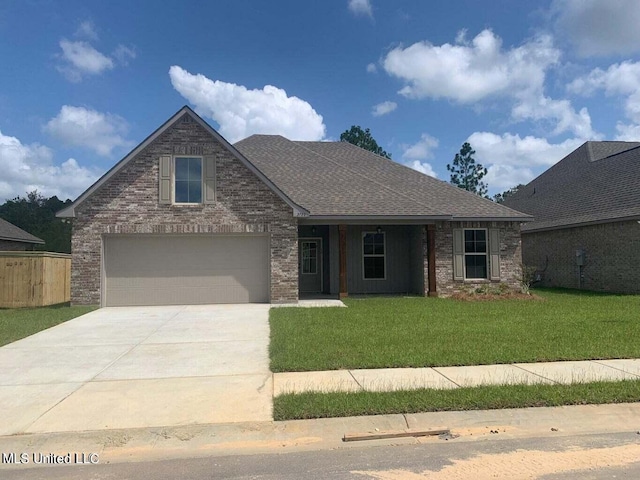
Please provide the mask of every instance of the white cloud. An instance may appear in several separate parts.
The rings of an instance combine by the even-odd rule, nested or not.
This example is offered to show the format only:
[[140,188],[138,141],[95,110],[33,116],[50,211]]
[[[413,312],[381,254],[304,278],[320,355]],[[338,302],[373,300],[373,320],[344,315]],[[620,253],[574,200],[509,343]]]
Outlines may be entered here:
[[547,70],[559,64],[561,53],[553,44],[553,38],[548,35],[540,35],[516,47],[504,50],[501,38],[486,28],[470,41],[466,40],[466,31],[459,31],[455,44],[432,45],[428,42],[419,42],[405,48],[401,46],[392,49],[382,61],[386,73],[404,80],[405,85],[398,93],[411,99],[448,99],[461,104],[473,104],[489,99],[506,99],[512,103],[512,118],[516,121],[532,120],[551,123],[553,135],[569,131],[578,136],[595,138],[599,135],[592,130],[590,116],[585,108],[576,113],[569,100],[554,100],[543,94]]
[[129,64],[129,60],[135,59],[137,55],[135,49],[127,47],[123,45],[118,45],[114,51],[112,55],[121,65],[126,66]]
[[369,73],[376,73],[377,71],[377,67],[375,63],[369,63],[366,68],[366,71]]
[[409,160],[423,160],[433,158],[433,151],[439,146],[439,140],[426,133],[423,133],[419,141],[411,145],[401,145],[401,147],[404,151],[402,157]]
[[417,171],[430,176],[437,178],[437,174],[429,163],[425,162],[421,162],[418,160],[414,160],[414,161],[406,163],[407,166]]
[[640,141],[640,125],[634,124],[624,124],[620,122],[616,126],[617,134],[614,138],[619,141]]
[[80,82],[85,76],[98,75],[115,67],[116,62],[123,66],[127,66],[129,61],[136,58],[135,48],[125,46],[121,44],[116,47],[111,56],[105,54],[96,49],[90,42],[98,42],[97,30],[92,21],[81,22],[74,36],[82,40],[72,41],[62,38],[59,43],[62,52],[55,56],[61,61],[56,68],[71,82]]
[[36,144],[28,145],[22,144],[18,138],[4,135],[0,131],[0,169],[3,173],[0,182],[0,201],[13,198],[19,195],[23,196],[30,191],[37,190],[46,196],[57,195],[60,199],[75,198],[98,178],[102,172],[94,168],[88,168],[80,166],[75,159],[71,158],[59,165],[54,165],[52,151],[47,147]]
[[390,113],[397,109],[397,103],[389,101],[385,101],[376,105],[372,109],[372,115],[377,117],[385,115]]
[[520,46],[506,51],[502,50],[502,39],[487,29],[480,33],[468,44],[444,44],[438,47],[428,42],[419,42],[405,48],[401,46],[391,50],[383,60],[383,66],[387,73],[404,80],[406,84],[399,93],[409,98],[446,98],[461,103],[472,103],[494,95],[513,96],[515,92],[526,90],[541,91],[544,82],[545,70],[559,61],[560,53],[553,45],[551,36],[540,36]]
[[121,147],[131,147],[132,143],[124,138],[128,130],[128,126],[125,120],[119,116],[107,113],[103,113],[87,108],[64,105],[57,116],[51,119],[44,127],[45,131],[68,145],[84,147],[92,150],[101,155],[106,156],[110,155],[113,149]]
[[355,15],[360,15],[367,16],[373,19],[373,13],[371,4],[369,0],[348,0],[348,9]]
[[556,18],[556,29],[559,35],[566,35],[581,56],[599,56],[628,54],[640,51],[640,2],[633,0],[554,0],[551,9]]
[[489,169],[485,179],[491,190],[500,191],[512,187],[521,183],[526,184],[543,171],[563,158],[582,144],[585,140],[578,138],[572,138],[556,144],[549,143],[548,139],[530,136],[521,137],[516,134],[506,133],[499,135],[489,132],[474,132],[467,140],[476,152],[476,160]]
[[219,125],[221,134],[232,143],[256,133],[282,135],[292,140],[319,140],[325,137],[325,127],[322,116],[317,113],[308,102],[294,96],[288,96],[285,90],[269,85],[261,89],[250,90],[243,86],[210,79],[200,74],[194,75],[178,66],[172,66],[169,71],[170,78],[174,88],[193,105],[198,112],[215,120]]
[[83,21],[79,26],[75,34],[76,37],[83,37],[94,41],[98,40],[98,35],[94,24],[90,21]]
[[557,135],[568,131],[581,138],[596,140],[602,138],[602,135],[592,129],[591,118],[587,109],[583,108],[578,112],[575,111],[569,100],[555,100],[545,96],[536,96],[538,97],[525,98],[516,103],[512,110],[512,117],[518,121],[529,119],[539,121],[548,121],[553,123],[552,128],[552,134]]
[[63,65],[58,66],[58,70],[66,76],[70,81],[77,82],[81,80],[84,75],[96,75],[108,70],[113,69],[114,65],[113,60],[98,51],[87,42],[79,41],[74,42],[62,39],[59,44],[63,52],[60,57],[63,61]]
[[606,96],[612,96],[618,95],[626,97],[625,102],[625,110],[627,117],[637,123],[640,123],[640,62],[636,62],[627,61],[619,64],[613,64],[605,71],[599,68],[592,70],[588,75],[577,78],[567,86],[568,92],[585,95],[590,95],[599,90],[603,90]]

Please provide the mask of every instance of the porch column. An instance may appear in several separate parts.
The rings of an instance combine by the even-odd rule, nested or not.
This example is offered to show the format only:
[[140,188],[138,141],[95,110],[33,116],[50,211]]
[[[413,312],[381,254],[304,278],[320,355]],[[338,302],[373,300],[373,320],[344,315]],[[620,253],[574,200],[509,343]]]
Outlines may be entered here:
[[436,288],[436,259],[435,236],[435,225],[429,224],[427,227],[427,237],[428,259],[428,297],[437,297],[438,295]]
[[339,297],[343,298],[348,296],[347,287],[347,273],[346,244],[346,234],[347,226],[342,224],[338,226],[339,234]]

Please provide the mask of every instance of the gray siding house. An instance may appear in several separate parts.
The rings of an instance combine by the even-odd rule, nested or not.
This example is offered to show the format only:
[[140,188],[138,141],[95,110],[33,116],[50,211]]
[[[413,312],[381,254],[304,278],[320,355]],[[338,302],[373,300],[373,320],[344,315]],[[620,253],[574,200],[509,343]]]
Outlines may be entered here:
[[41,245],[45,243],[43,240],[33,235],[5,220],[0,218],[0,251],[20,251],[33,250],[36,245]]
[[609,292],[640,293],[640,142],[611,142],[587,142],[578,148],[505,201],[505,205],[534,216],[535,220],[522,226],[523,258],[524,264],[535,267],[541,285]]
[[390,294],[446,295],[479,284],[503,282],[516,287],[521,263],[520,224],[531,217],[482,198],[344,142],[300,142],[273,135],[254,135],[232,146],[186,105],[57,216],[73,219],[72,254],[72,303],[108,306],[256,302],[288,303],[309,296],[342,296],[371,293]]

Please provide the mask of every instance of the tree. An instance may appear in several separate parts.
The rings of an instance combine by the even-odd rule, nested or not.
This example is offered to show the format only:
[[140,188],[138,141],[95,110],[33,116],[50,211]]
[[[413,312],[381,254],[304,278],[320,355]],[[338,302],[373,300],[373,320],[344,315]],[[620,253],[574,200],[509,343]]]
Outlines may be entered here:
[[447,164],[447,169],[450,173],[450,183],[468,191],[475,193],[480,196],[487,197],[488,187],[486,183],[482,182],[482,178],[487,174],[487,169],[480,164],[476,162],[473,156],[476,153],[467,141],[462,146],[459,153],[456,154],[452,164]]
[[71,253],[71,224],[55,217],[55,213],[71,203],[71,200],[62,201],[56,196],[47,199],[35,190],[28,193],[26,199],[19,196],[0,205],[0,217],[45,241],[45,245],[35,245],[35,249],[64,253]]
[[391,155],[379,146],[376,141],[372,136],[368,127],[363,131],[361,127],[354,125],[348,130],[347,130],[340,135],[340,140],[347,142],[386,158],[391,159]]
[[524,187],[523,183],[518,185],[507,190],[501,193],[495,194],[493,198],[493,200],[497,203],[502,203],[516,193],[517,193],[520,188]]

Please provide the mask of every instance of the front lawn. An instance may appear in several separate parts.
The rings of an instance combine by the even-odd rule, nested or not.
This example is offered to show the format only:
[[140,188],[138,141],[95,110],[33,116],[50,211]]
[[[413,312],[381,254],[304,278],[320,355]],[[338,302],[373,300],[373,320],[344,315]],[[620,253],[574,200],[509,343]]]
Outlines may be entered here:
[[392,392],[374,392],[368,391],[352,392],[285,394],[274,398],[274,420],[283,420],[406,413],[535,407],[548,406],[640,402],[640,380],[625,380],[614,382],[579,383],[567,385],[497,385],[447,390],[424,389]]
[[64,304],[48,307],[13,309],[0,309],[0,346],[10,343],[56,325],[94,310],[97,307],[87,306],[70,306]]
[[271,339],[270,348],[271,370],[275,372],[365,368],[416,367],[616,358],[640,358],[640,296],[609,295],[559,290],[535,290],[541,300],[506,300],[470,302],[448,299],[415,297],[357,298],[345,299],[348,308],[277,308],[270,311]]

